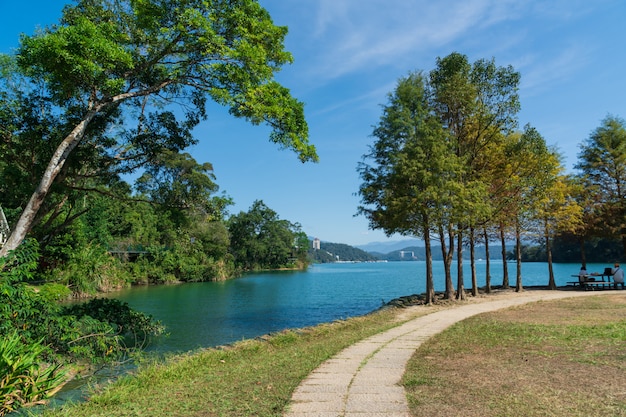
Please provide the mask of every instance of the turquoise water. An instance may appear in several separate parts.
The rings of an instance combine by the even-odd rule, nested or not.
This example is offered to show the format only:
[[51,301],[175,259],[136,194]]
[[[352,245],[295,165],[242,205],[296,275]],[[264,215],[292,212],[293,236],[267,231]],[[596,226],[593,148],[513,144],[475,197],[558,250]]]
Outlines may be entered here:
[[[299,328],[370,313],[392,299],[425,291],[425,262],[389,262],[385,263],[326,264],[311,266],[308,271],[287,271],[253,274],[227,281],[161,286],[136,287],[108,295],[126,302],[133,308],[152,315],[166,326],[169,335],[153,341],[148,350],[157,353],[183,352],[199,348],[219,346],[289,328]],[[54,398],[53,404],[60,405],[67,401],[82,401],[88,394],[86,387],[89,381],[101,383],[125,372],[127,368],[103,370],[89,379],[72,381]],[[523,286],[548,285],[548,267],[546,263],[529,263],[522,266]],[[563,287],[578,272],[580,264],[554,264],[556,284]],[[441,291],[445,289],[443,265],[440,261],[433,264],[435,291]],[[502,284],[502,262],[491,261],[492,286]],[[478,286],[484,286],[485,262],[480,260],[477,264]],[[510,285],[515,286],[516,263],[508,263]],[[471,287],[470,266],[468,262],[464,266],[466,290]],[[588,272],[602,272],[607,265],[588,264]],[[456,287],[456,269],[453,282]]]
[[[349,263],[314,265],[308,271],[259,273],[223,282],[195,283],[169,286],[137,287],[111,295],[127,302],[131,307],[152,315],[166,326],[169,335],[154,341],[149,350],[160,352],[176,352],[221,345],[290,328],[298,328],[366,314],[375,310],[393,298],[425,292],[425,262],[389,262],[385,263]],[[548,267],[546,263],[527,263],[522,266],[523,286],[548,285]],[[580,268],[578,264],[554,264],[556,285],[565,285]],[[435,291],[444,290],[443,264],[437,261],[434,265]],[[492,286],[502,283],[502,263],[491,261]],[[477,264],[478,286],[484,286],[485,262],[480,260]],[[508,263],[510,285],[515,286],[516,263]],[[468,262],[464,266],[466,290],[471,287],[470,266]],[[602,271],[605,265],[589,264],[588,271]]]

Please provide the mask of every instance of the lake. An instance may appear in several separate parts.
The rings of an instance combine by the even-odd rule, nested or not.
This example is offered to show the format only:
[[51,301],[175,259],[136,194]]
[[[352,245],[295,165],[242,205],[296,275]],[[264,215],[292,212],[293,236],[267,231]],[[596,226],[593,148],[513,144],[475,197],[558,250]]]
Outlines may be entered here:
[[[352,317],[368,314],[394,298],[425,292],[425,261],[410,262],[344,263],[313,265],[306,271],[283,271],[251,274],[227,281],[172,285],[135,287],[106,295],[127,302],[132,308],[151,315],[165,325],[169,334],[154,341],[147,350],[158,354],[182,352],[200,348],[220,346],[290,328],[300,328]],[[86,384],[91,381],[100,382],[114,378],[125,369],[103,369],[91,378],[71,381],[53,399],[52,404],[59,405],[69,400],[81,401],[86,394]],[[525,263],[522,267],[523,286],[548,285],[548,263]],[[580,264],[553,264],[557,286],[564,286],[580,268]],[[435,291],[445,290],[443,262],[434,262],[433,267]],[[492,287],[502,283],[502,261],[491,261]],[[478,286],[485,286],[485,261],[477,261]],[[467,261],[464,265],[464,285],[468,291],[471,287],[470,265]],[[512,262],[508,264],[510,285],[515,286],[516,264]],[[602,272],[606,264],[588,264],[588,272]],[[456,287],[456,269],[454,268],[454,284]]]
[[[394,298],[425,292],[425,262],[344,263],[313,265],[306,271],[288,271],[257,273],[226,281],[160,286],[135,287],[109,295],[128,303],[131,307],[151,315],[165,325],[169,335],[155,340],[148,350],[160,352],[177,352],[222,345],[290,328],[299,328],[370,313]],[[523,286],[548,285],[548,263],[525,263],[522,267]],[[554,264],[556,284],[562,287],[581,266],[577,264]],[[435,291],[443,291],[445,287],[442,262],[434,262]],[[492,285],[500,285],[502,281],[502,261],[491,261]],[[478,286],[485,286],[485,261],[477,261]],[[464,265],[465,289],[471,288],[470,265],[467,261]],[[516,264],[508,263],[510,285],[515,286]],[[602,271],[606,265],[588,264],[588,271]],[[456,287],[456,270],[454,264],[453,280]]]

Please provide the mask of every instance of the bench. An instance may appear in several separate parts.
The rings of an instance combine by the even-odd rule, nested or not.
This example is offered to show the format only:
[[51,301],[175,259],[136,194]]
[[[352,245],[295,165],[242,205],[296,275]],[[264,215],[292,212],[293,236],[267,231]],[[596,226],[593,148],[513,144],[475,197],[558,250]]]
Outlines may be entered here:
[[602,289],[607,288],[612,288],[613,286],[612,282],[606,281],[585,281],[582,285],[586,291],[587,290],[589,289],[593,290],[602,288]]
[[[586,290],[592,289],[591,290],[608,288],[606,289],[614,288],[614,282],[611,281],[611,275],[603,274],[591,274],[585,276],[585,282],[575,281],[571,281],[567,282],[568,285],[579,286]],[[570,276],[578,278],[578,275],[572,275]]]

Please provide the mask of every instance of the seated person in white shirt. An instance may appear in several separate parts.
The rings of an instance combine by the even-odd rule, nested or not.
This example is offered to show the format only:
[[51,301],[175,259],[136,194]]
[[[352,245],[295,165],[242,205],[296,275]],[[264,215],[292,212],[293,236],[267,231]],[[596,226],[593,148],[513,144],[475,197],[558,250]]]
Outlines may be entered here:
[[612,268],[612,274],[614,282],[614,286],[617,290],[618,285],[621,285],[622,289],[624,288],[624,272],[621,268],[619,264],[620,263],[616,263],[615,262],[613,270]]

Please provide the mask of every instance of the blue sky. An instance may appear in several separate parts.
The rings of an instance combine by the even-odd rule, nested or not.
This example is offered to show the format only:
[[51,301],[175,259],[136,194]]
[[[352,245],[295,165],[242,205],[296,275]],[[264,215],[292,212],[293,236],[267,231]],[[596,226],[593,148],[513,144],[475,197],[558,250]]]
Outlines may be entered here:
[[[387,239],[383,232],[369,230],[367,219],[354,216],[360,199],[355,195],[360,183],[356,166],[373,142],[371,133],[381,114],[381,108],[399,78],[414,70],[431,71],[436,59],[455,51],[467,55],[471,61],[494,58],[498,66],[512,65],[521,75],[520,96],[522,109],[519,115],[520,128],[529,122],[563,155],[565,165],[570,171],[576,161],[580,145],[608,114],[626,118],[626,7],[623,0],[412,0],[260,0],[277,24],[290,27],[285,46],[294,56],[295,62],[281,71],[277,79],[305,104],[311,142],[317,147],[320,163],[301,164],[292,152],[279,149],[267,140],[269,131],[232,118],[220,107],[211,108],[208,120],[197,129],[198,144],[189,151],[200,162],[212,162],[220,189],[236,201],[230,213],[245,211],[258,199],[277,212],[280,218],[300,223],[306,233],[326,241],[358,245]],[[7,53],[17,46],[20,33],[32,34],[36,27],[56,23],[67,0],[33,0],[20,2],[0,0],[0,52]]]

